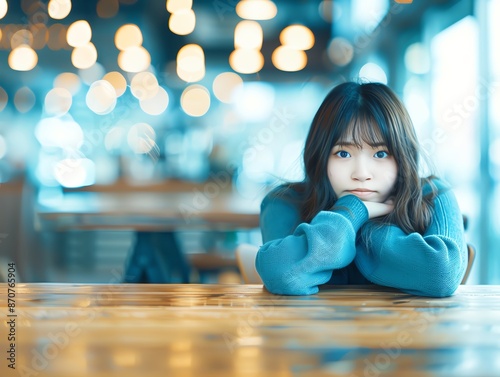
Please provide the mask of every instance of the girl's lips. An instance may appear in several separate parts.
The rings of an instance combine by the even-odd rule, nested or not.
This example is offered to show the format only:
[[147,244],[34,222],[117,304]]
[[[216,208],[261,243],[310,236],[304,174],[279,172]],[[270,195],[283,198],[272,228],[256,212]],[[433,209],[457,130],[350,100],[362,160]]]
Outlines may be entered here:
[[348,192],[357,196],[364,197],[368,196],[375,193],[375,191],[363,190],[348,190]]

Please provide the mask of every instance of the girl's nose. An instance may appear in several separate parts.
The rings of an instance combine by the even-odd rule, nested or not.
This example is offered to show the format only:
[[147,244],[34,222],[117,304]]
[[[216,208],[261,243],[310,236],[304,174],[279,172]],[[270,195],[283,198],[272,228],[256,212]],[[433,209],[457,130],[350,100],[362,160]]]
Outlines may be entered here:
[[364,161],[359,161],[356,161],[351,177],[354,181],[355,180],[363,182],[367,180],[371,180],[372,179],[372,175],[369,168],[367,163]]

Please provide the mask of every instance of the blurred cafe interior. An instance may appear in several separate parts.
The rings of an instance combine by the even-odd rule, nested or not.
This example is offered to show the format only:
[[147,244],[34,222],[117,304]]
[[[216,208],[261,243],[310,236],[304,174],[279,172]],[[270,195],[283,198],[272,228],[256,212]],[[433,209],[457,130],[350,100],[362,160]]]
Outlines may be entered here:
[[477,256],[468,282],[472,284],[500,284],[500,106],[500,34],[500,2],[496,0],[193,0],[0,0],[0,257],[3,270],[9,261],[15,261],[20,282],[114,283],[119,282],[196,282],[241,283],[233,252],[241,244],[261,245],[258,216],[261,197],[280,182],[302,180],[301,153],[312,117],[326,94],[333,86],[347,80],[378,81],[393,87],[409,109],[430,169],[452,185],[467,222],[466,240],[477,248]]

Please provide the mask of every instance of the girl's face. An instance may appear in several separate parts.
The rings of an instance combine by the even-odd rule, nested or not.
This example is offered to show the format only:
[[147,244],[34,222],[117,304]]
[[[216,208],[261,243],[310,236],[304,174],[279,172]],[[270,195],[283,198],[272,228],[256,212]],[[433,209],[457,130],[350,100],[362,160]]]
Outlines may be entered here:
[[393,156],[390,155],[385,145],[371,146],[363,141],[361,149],[351,141],[348,140],[341,145],[335,145],[332,150],[329,159],[327,167],[328,177],[334,191],[338,198],[347,195],[352,194],[358,197],[363,201],[372,202],[385,202],[389,197],[396,182],[398,170],[397,164]]

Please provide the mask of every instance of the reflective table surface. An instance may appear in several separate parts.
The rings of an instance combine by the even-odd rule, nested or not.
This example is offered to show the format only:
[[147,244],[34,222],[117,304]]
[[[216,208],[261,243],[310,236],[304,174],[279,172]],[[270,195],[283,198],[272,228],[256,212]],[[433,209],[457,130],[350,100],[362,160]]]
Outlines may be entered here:
[[[318,295],[297,297],[272,295],[259,285],[128,284],[92,285],[57,284],[18,284],[12,292],[9,306],[7,284],[0,284],[3,323],[0,341],[2,356],[1,376],[305,376],[500,376],[500,286],[460,286],[454,296],[440,299],[413,296],[391,289],[373,286],[323,287]],[[8,368],[13,360],[16,370]]]

